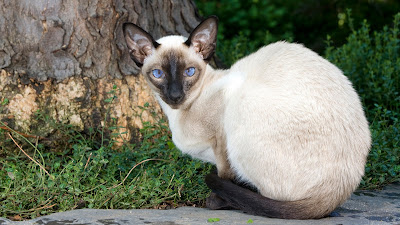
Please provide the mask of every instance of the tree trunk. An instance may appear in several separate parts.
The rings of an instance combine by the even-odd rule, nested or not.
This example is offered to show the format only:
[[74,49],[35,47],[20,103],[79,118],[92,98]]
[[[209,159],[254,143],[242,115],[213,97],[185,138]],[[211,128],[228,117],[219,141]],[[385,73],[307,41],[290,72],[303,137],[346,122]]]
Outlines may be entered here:
[[39,115],[46,115],[58,122],[75,126],[81,130],[103,126],[104,122],[120,128],[125,140],[135,140],[137,129],[141,127],[143,121],[153,121],[150,113],[146,110],[140,117],[141,111],[138,106],[143,106],[147,101],[150,105],[150,111],[160,112],[158,105],[153,98],[138,69],[130,58],[122,35],[121,23],[128,21],[138,24],[153,35],[155,39],[168,34],[180,34],[186,36],[200,21],[193,2],[186,0],[153,1],[141,0],[90,0],[86,1],[64,0],[1,0],[0,5],[0,95],[0,127],[7,130],[6,125],[22,133],[36,136],[47,137],[51,136],[54,129],[47,120],[38,119]]

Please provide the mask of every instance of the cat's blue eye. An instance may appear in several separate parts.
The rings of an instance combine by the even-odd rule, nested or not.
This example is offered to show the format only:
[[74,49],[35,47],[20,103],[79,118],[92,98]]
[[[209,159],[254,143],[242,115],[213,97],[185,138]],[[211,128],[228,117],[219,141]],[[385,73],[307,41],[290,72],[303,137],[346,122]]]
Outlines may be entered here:
[[156,78],[161,78],[163,76],[164,72],[162,70],[158,69],[154,69],[153,71],[152,69],[152,75]]
[[189,68],[185,70],[185,74],[190,77],[194,75],[195,73],[195,68],[193,67],[189,67]]

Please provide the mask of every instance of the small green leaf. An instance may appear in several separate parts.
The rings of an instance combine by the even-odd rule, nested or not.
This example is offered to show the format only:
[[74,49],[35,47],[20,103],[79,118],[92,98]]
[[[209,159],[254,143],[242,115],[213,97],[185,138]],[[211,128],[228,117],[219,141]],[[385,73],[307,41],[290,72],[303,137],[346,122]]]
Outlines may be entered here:
[[246,222],[249,224],[249,223],[253,223],[253,221],[254,220],[250,219]]
[[206,221],[211,222],[216,222],[220,221],[220,218],[210,218]]
[[109,103],[113,101],[113,98],[110,98],[103,100],[107,103]]
[[3,104],[3,106],[8,104],[9,102],[9,101],[6,97],[1,104],[2,106]]
[[168,141],[167,144],[169,149],[171,149],[175,148],[175,146],[173,142],[172,141]]

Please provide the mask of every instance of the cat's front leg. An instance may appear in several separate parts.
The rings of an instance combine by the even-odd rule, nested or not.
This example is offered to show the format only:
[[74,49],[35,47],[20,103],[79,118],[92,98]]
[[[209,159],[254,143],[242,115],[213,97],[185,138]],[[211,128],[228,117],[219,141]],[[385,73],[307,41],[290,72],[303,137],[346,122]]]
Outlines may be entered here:
[[213,147],[213,151],[215,156],[217,169],[218,171],[218,176],[223,179],[233,180],[235,177],[235,175],[232,169],[227,155],[226,140],[224,136],[225,135],[217,135],[216,139],[214,142]]
[[217,164],[218,176],[221,177],[223,179],[233,180],[235,177],[235,175],[233,171],[230,167],[226,167],[223,165],[219,166],[223,168],[218,168],[218,166]]

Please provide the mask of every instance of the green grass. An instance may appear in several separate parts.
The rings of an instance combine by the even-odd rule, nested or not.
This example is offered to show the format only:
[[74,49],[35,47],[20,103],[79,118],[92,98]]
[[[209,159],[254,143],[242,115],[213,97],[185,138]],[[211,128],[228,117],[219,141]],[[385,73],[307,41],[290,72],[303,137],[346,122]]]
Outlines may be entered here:
[[[211,166],[183,155],[179,152],[171,141],[170,133],[164,119],[160,118],[157,124],[144,123],[144,128],[139,131],[142,136],[141,142],[136,145],[132,144],[125,144],[117,149],[112,140],[96,140],[95,135],[86,136],[76,132],[73,127],[62,125],[65,133],[68,133],[68,144],[64,151],[54,152],[40,144],[35,144],[23,137],[16,138],[16,142],[25,142],[25,149],[36,162],[29,159],[18,149],[12,151],[20,153],[0,158],[0,199],[2,203],[0,207],[0,217],[18,218],[27,219],[56,212],[80,208],[130,209],[135,208],[175,207],[179,204],[193,204],[202,205],[205,198],[209,192],[204,182],[203,174],[210,172]],[[18,133],[10,132],[14,137],[18,137]],[[3,135],[9,133],[2,130]]]

